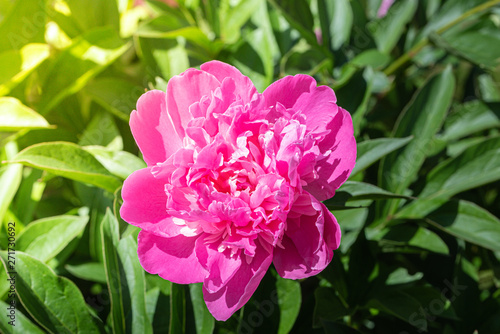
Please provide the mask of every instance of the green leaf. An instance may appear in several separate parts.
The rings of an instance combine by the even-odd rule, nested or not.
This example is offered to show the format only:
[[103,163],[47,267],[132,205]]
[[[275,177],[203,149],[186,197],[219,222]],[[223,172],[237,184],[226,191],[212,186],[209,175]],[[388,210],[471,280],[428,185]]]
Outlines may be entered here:
[[368,307],[379,309],[379,310],[394,316],[404,321],[408,322],[423,332],[427,330],[427,320],[425,317],[421,317],[418,311],[421,306],[418,300],[413,297],[413,296],[396,289],[385,289],[382,291],[378,291],[375,297],[368,302]]
[[474,133],[496,127],[500,127],[500,103],[484,103],[478,100],[474,100],[460,105],[454,113],[447,117],[444,126],[444,132],[439,138],[446,141],[450,141],[465,137]]
[[384,53],[388,54],[396,45],[404,31],[406,24],[410,22],[413,18],[417,9],[418,1],[414,0],[404,1],[396,2],[389,10],[386,16],[380,19],[373,21],[368,25],[368,29],[372,34],[379,50]]
[[367,183],[352,181],[346,181],[336,192],[334,197],[324,202],[327,207],[333,209],[337,209],[345,207],[345,204],[349,202],[354,202],[364,200],[373,200],[397,198],[409,198],[407,197],[389,192],[371,184]]
[[120,240],[117,249],[121,266],[120,273],[124,273],[126,280],[126,287],[128,290],[125,296],[131,300],[125,302],[125,315],[127,323],[127,333],[153,333],[152,325],[147,315],[146,306],[146,291],[144,271],[140,264],[137,252],[137,242],[130,236]]
[[93,0],[92,6],[85,0],[73,0],[65,2],[71,12],[71,20],[81,28],[81,31],[88,31],[96,27],[112,26],[118,33],[119,29],[120,19],[118,9],[118,5],[117,0]]
[[224,42],[228,44],[235,43],[240,37],[240,31],[243,26],[250,18],[254,13],[261,5],[265,1],[259,0],[247,0],[245,1],[241,1],[235,6],[230,8],[221,19],[221,26],[220,28],[221,38]]
[[192,26],[183,27],[178,25],[172,25],[172,16],[160,16],[153,19],[140,27],[139,28],[136,33],[137,36],[149,38],[174,39],[182,37],[209,52],[209,55],[216,55],[223,45],[223,43],[219,41],[211,41],[198,27]]
[[77,92],[85,86],[87,82],[111,64],[129,48],[130,44],[126,44],[121,40],[116,31],[109,27],[105,28],[99,28],[89,31],[75,40],[72,45],[60,53],[56,59],[52,62],[44,81],[41,85],[43,89],[39,106],[39,112],[44,115],[58,104],[66,97]]
[[338,50],[343,44],[349,40],[350,35],[353,23],[353,13],[349,0],[339,0],[335,1],[321,0],[318,3],[318,9],[321,27],[323,43],[329,45],[332,50]]
[[298,31],[302,37],[306,39],[310,45],[318,45],[317,39],[313,31],[314,19],[307,1],[305,0],[268,0],[272,5],[279,10],[279,11],[292,27]]
[[103,167],[96,158],[76,144],[63,142],[46,143],[36,144],[27,148],[20,152],[9,162],[16,163],[21,163],[25,165],[45,170],[51,173],[78,181],[91,184],[112,192],[121,186],[121,182]]
[[451,201],[442,206],[428,215],[425,220],[429,223],[456,237],[489,249],[496,251],[500,251],[500,220],[484,209],[473,203],[463,200]]
[[0,47],[0,52],[13,49],[18,51],[24,46],[31,43],[44,43],[45,22],[47,15],[47,1],[44,0],[33,2],[18,0],[11,6],[10,12],[7,13],[5,18],[0,23]]
[[362,142],[357,145],[357,153],[356,164],[351,174],[351,176],[364,170],[377,161],[383,157],[397,149],[401,148],[411,141],[413,137],[410,136],[405,138],[380,138],[371,140],[367,140]]
[[[434,137],[441,127],[451,102],[455,86],[455,81],[451,67],[447,67],[444,71],[431,78],[415,95],[402,113],[395,127],[394,136],[400,138],[414,136],[413,140],[404,147],[393,152],[383,159],[379,174],[380,183],[383,188],[401,195],[407,187],[412,183],[431,149]],[[397,207],[398,201],[390,201],[386,214],[393,214]]]
[[151,323],[148,318],[146,310],[146,298],[144,270],[142,269],[137,256],[137,245],[131,236],[119,240],[118,222],[109,209],[108,209],[102,222],[101,229],[104,261],[111,303],[110,317],[114,333],[152,333]]
[[72,265],[68,264],[64,266],[67,271],[74,276],[80,279],[106,284],[107,280],[103,263],[97,262],[82,263],[84,264]]
[[215,322],[214,317],[210,314],[203,298],[202,285],[201,283],[199,284],[189,284],[191,302],[192,302],[193,309],[195,321],[196,331],[197,334],[209,334],[213,333]]
[[[47,266],[30,255],[20,252],[16,252],[16,257],[15,268],[17,273],[16,282],[16,292],[21,302],[30,315],[46,330],[51,333],[76,333],[80,332],[97,333],[103,332],[102,324],[92,317],[88,310],[83,297],[77,286],[71,281],[63,277],[58,276]],[[8,257],[6,252],[0,252],[0,256],[4,262],[4,266],[8,262]]]
[[186,325],[186,289],[184,285],[172,283],[171,285],[170,300],[170,324],[169,333],[176,334],[185,333]]
[[55,216],[42,219],[33,222],[26,226],[18,236],[16,243],[17,250],[22,251],[32,256],[45,263],[57,255],[76,237],[82,233],[88,222],[89,216],[72,216],[66,215],[64,216]]
[[408,246],[418,247],[419,248],[442,254],[449,254],[449,250],[445,242],[435,233],[425,228],[407,224],[402,225],[398,225],[387,228],[381,231],[378,237],[373,239],[379,240],[382,245],[387,249],[388,247]]
[[143,160],[132,154],[128,152],[124,151],[112,151],[101,146],[86,146],[82,148],[93,155],[108,171],[114,175],[123,179],[126,179],[130,174],[139,169],[147,167]]
[[11,97],[0,97],[0,131],[17,131],[27,129],[47,128],[50,127],[49,123],[40,115],[33,110],[21,103],[18,99]]
[[436,40],[438,45],[465,59],[478,65],[493,70],[500,64],[500,31],[497,26],[493,23],[487,26],[484,26],[487,21],[483,20],[478,26],[474,26],[464,31],[455,32],[451,35],[446,33],[443,37],[431,35]]
[[104,108],[119,118],[127,122],[128,122],[131,111],[135,108],[138,98],[144,93],[144,89],[128,81],[112,77],[108,77],[104,78],[97,78],[88,84],[83,90],[84,92],[88,94],[98,103]]
[[[23,333],[36,334],[42,334],[44,333],[39,327],[34,324],[22,313],[17,309],[15,311],[14,319],[9,317],[11,315],[9,308],[12,307],[18,308],[14,305],[8,304],[0,300],[0,308],[3,310],[7,310],[7,316],[0,317],[0,331],[5,334]],[[8,322],[12,321],[14,320],[13,325],[9,324]]]
[[327,320],[334,321],[342,318],[347,315],[349,315],[349,311],[341,300],[336,294],[334,289],[326,287],[319,287],[314,291],[315,299],[314,314],[314,318],[313,322],[315,327],[319,327],[322,320]]
[[[23,166],[20,164],[9,164],[11,165],[2,166],[0,169],[0,184],[2,185],[0,188],[0,222],[2,222],[5,214],[7,211],[21,183],[22,178]],[[11,158],[15,156],[17,152],[17,146],[15,142],[9,142],[5,147],[7,158]]]
[[27,44],[19,50],[10,50],[0,53],[0,64],[9,64],[9,66],[5,66],[0,73],[0,96],[8,94],[15,86],[21,82],[35,69],[49,56],[49,46],[46,44]]
[[126,333],[125,302],[124,290],[126,286],[125,280],[121,273],[120,262],[116,249],[119,242],[118,222],[109,209],[108,209],[104,218],[101,224],[101,232],[104,264],[107,280],[109,293],[111,304],[111,308],[109,316],[111,319],[111,325],[114,333]]
[[278,303],[280,310],[280,320],[278,334],[284,334],[289,333],[294,325],[299,314],[302,298],[300,284],[298,281],[277,277],[276,284]]
[[454,195],[469,189],[472,189],[480,186],[500,179],[500,136],[495,138],[487,139],[468,148],[459,155],[441,163],[432,170],[428,175],[426,185],[420,194],[418,199],[402,209],[396,216],[398,218],[419,218],[423,217],[441,205]]

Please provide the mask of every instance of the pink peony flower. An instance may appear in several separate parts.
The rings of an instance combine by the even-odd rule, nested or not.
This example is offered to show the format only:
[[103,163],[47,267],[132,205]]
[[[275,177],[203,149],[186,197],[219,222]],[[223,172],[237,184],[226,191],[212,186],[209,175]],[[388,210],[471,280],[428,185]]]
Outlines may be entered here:
[[341,233],[335,218],[320,201],[330,198],[348,177],[355,164],[356,148],[351,117],[348,112],[337,106],[334,91],[326,86],[317,87],[314,79],[307,75],[288,76],[275,82],[260,95],[250,80],[233,67],[217,60],[201,65],[201,70],[191,69],[169,80],[166,92],[152,90],[141,96],[130,118],[131,130],[148,166],[131,174],[124,183],[122,191],[123,203],[121,214],[124,220],[142,229],[138,239],[139,260],[146,271],[173,282],[183,284],[203,282],[203,294],[208,308],[217,320],[226,320],[249,300],[272,262],[283,278],[298,279],[316,275],[329,264],[340,242]]

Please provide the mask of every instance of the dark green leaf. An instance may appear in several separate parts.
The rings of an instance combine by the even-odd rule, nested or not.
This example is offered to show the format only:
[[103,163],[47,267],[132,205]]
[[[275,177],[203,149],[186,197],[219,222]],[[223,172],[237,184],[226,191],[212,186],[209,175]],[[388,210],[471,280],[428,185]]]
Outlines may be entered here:
[[426,185],[420,194],[418,199],[407,206],[397,213],[396,217],[401,218],[419,218],[424,216],[444,203],[452,196],[456,194],[500,179],[500,137],[495,137],[479,143],[468,148],[459,155],[443,162],[433,169],[428,176]]
[[171,283],[170,302],[171,302],[170,307],[171,312],[170,315],[170,324],[169,333],[174,334],[180,334],[185,332],[186,326],[186,287],[183,285]]
[[487,104],[478,100],[474,100],[463,104],[458,107],[456,112],[449,116],[446,120],[444,126],[444,132],[439,138],[450,142],[451,141],[460,138],[488,129],[495,127],[500,127],[500,103],[491,103]]
[[331,288],[323,287],[319,287],[314,291],[316,303],[314,310],[314,326],[320,326],[321,320],[325,320],[334,321],[342,318],[347,315],[349,315],[349,311],[339,297],[335,294],[335,290]]
[[214,331],[215,322],[214,317],[210,314],[203,298],[202,285],[201,283],[199,284],[190,284],[189,288],[192,305],[195,319],[196,331],[197,334],[210,334]]
[[404,138],[382,138],[365,141],[357,144],[357,155],[356,164],[351,174],[351,176],[364,170],[377,161],[386,155],[392,152],[397,149],[402,147],[412,140],[411,136]]
[[[432,140],[441,127],[453,96],[455,82],[451,67],[447,67],[444,71],[431,78],[415,95],[402,113],[395,127],[394,136],[398,138],[415,136],[409,144],[385,157],[379,172],[379,178],[382,188],[400,194],[412,183],[426,158],[432,144]],[[390,201],[387,214],[392,214],[396,209],[399,201]]]
[[426,217],[426,221],[452,235],[483,247],[497,251],[500,251],[500,220],[484,209],[471,202],[462,200],[458,201],[451,201],[431,213]]

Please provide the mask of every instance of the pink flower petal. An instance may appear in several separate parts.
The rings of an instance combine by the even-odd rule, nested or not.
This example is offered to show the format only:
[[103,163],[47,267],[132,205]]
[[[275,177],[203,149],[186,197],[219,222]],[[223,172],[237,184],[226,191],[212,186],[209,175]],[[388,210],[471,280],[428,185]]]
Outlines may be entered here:
[[281,103],[286,108],[292,108],[302,94],[311,92],[316,86],[316,81],[311,76],[300,74],[293,76],[288,76],[276,81],[267,88],[263,93],[267,106],[275,106],[277,102]]
[[272,253],[267,252],[261,245],[256,250],[255,256],[251,259],[248,265],[246,255],[241,255],[243,258],[241,262],[241,266],[235,274],[223,288],[214,293],[210,293],[204,285],[203,289],[203,295],[208,308],[212,315],[219,321],[225,321],[235,312],[243,306],[250,298],[255,291],[266,272],[272,261]]
[[189,122],[193,117],[189,111],[189,107],[194,103],[200,101],[203,96],[211,96],[212,92],[222,84],[214,76],[206,72],[193,69],[189,69],[180,75],[176,75],[169,80],[167,87],[166,97],[168,113],[173,122],[176,133],[181,138],[185,138],[185,130]]
[[315,208],[316,214],[309,215],[312,210],[302,205],[291,209],[302,211],[307,214],[300,215],[296,218],[289,218],[287,222],[289,230],[288,229],[282,241],[283,248],[275,248],[273,263],[280,276],[291,279],[299,279],[309,277],[317,274],[326,268],[333,258],[333,250],[337,248],[340,242],[340,229],[334,217],[324,205],[311,196],[310,206]]
[[214,60],[203,64],[200,67],[200,69],[211,74],[217,78],[221,82],[223,82],[225,78],[232,78],[236,86],[236,90],[235,92],[238,97],[239,95],[245,104],[251,101],[253,96],[258,92],[255,87],[249,78],[241,74],[239,70],[233,66],[219,61]]
[[139,233],[138,240],[138,252],[140,263],[146,271],[152,274],[157,274],[161,277],[177,284],[185,284],[202,282],[207,274],[207,271],[200,265],[194,251],[196,240],[199,236],[191,237],[187,237],[180,235],[170,238],[159,237],[152,233],[143,230]]
[[137,103],[137,110],[132,111],[130,118],[130,125],[132,133],[143,155],[145,162],[150,166],[164,161],[178,149],[182,147],[182,139],[174,134],[174,127],[166,111],[165,93],[158,90],[153,90],[147,92],[140,97]]
[[331,148],[331,153],[323,160],[317,163],[318,179],[308,184],[304,189],[308,191],[320,201],[323,201],[332,197],[337,189],[346,181],[355,165],[356,157],[356,142],[353,133],[352,119],[349,113],[343,109],[339,107],[338,112],[328,125],[332,129],[336,129],[328,134],[321,145]]
[[134,172],[125,180],[122,190],[122,197],[124,202],[120,210],[121,217],[129,223],[133,225],[156,234],[168,237],[177,236],[180,232],[180,227],[172,222],[172,218],[166,212],[166,202],[167,198],[164,189],[165,179],[156,179],[151,172],[151,168],[148,167]]

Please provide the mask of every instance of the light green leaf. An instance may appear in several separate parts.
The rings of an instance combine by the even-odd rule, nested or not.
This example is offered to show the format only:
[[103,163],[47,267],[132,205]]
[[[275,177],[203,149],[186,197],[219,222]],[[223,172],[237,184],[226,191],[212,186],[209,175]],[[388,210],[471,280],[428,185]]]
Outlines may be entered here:
[[72,45],[60,53],[57,58],[53,61],[42,84],[43,90],[39,107],[39,112],[43,115],[49,111],[58,104],[66,97],[77,92],[85,86],[87,82],[111,64],[129,48],[130,44],[126,44],[121,40],[116,31],[109,27],[107,28],[99,28],[89,31],[75,40]]
[[[7,316],[0,317],[0,331],[5,334],[23,333],[32,334],[42,334],[44,333],[39,327],[34,324],[23,314],[16,308],[19,308],[15,305],[8,304],[0,300],[0,308],[3,310],[7,310]],[[15,307],[16,309],[13,315],[14,319],[10,318],[10,307]],[[13,321],[13,325],[7,322]]]
[[82,233],[88,222],[89,216],[74,216],[66,215],[64,216],[55,216],[42,219],[33,222],[26,226],[18,236],[16,243],[17,250],[22,251],[32,256],[45,263],[57,255],[76,237]]
[[130,174],[139,169],[145,168],[146,166],[145,162],[141,159],[134,155],[128,152],[122,151],[112,151],[101,146],[86,146],[82,148],[91,154],[110,172],[114,175],[123,179],[126,179]]
[[202,285],[201,283],[199,284],[189,284],[190,291],[190,295],[195,319],[196,331],[197,334],[209,334],[213,333],[215,322],[214,317],[210,314],[203,298]]
[[21,82],[36,68],[49,56],[49,46],[46,44],[27,44],[19,50],[10,50],[0,53],[0,64],[9,64],[9,66],[4,66],[0,72],[0,96],[8,94],[15,86]]
[[401,1],[395,3],[389,10],[386,16],[380,19],[370,22],[367,29],[372,33],[378,48],[382,52],[388,54],[393,49],[404,32],[406,24],[412,20],[417,9],[418,1],[415,0]]
[[127,325],[127,333],[145,333],[143,334],[153,333],[152,325],[147,315],[146,308],[146,291],[144,271],[140,264],[137,252],[137,242],[130,236],[120,240],[118,244],[117,251],[119,256],[121,268],[120,272],[126,280],[126,285],[120,288],[128,288],[127,292],[124,296],[129,298],[125,298],[125,317]]
[[121,271],[120,262],[116,249],[118,247],[119,239],[118,223],[109,208],[101,224],[101,232],[104,263],[108,286],[108,288],[111,304],[111,308],[109,316],[111,319],[111,325],[114,333],[127,333],[127,325],[125,317],[125,301],[124,290],[126,287],[126,281],[124,275]]
[[110,315],[114,333],[152,333],[152,327],[147,315],[146,308],[146,295],[144,271],[141,266],[137,254],[137,245],[131,236],[119,240],[118,222],[109,209],[108,209],[101,225],[102,233],[103,254],[104,258],[106,274],[111,301],[111,310]]
[[280,310],[280,321],[278,330],[278,334],[285,334],[290,332],[295,323],[299,313],[302,302],[302,298],[300,284],[298,281],[277,277],[276,284],[278,303]]
[[[21,183],[22,177],[23,166],[20,164],[11,164],[9,165],[5,165],[0,168],[0,222],[2,222],[5,214],[11,203]],[[17,144],[14,142],[10,142],[5,146],[6,156],[8,159],[12,158],[16,155],[17,151]]]
[[242,27],[265,1],[259,0],[247,0],[245,1],[241,1],[235,6],[230,8],[221,19],[221,26],[220,28],[221,38],[224,42],[228,44],[235,43],[240,37],[240,32]]
[[73,180],[91,184],[112,192],[121,186],[121,182],[103,167],[96,158],[76,144],[64,142],[52,142],[46,143],[36,144],[27,148],[20,152],[9,162],[16,163],[21,163],[25,165],[45,170],[53,174],[69,178]]
[[137,30],[136,35],[141,37],[152,38],[158,38],[175,39],[178,37],[182,37],[191,42],[201,47],[205,50],[209,52],[209,55],[215,55],[220,50],[223,45],[223,43],[219,41],[211,41],[198,27],[190,26],[185,27],[173,26],[171,16],[160,16],[143,25]]
[[500,220],[489,212],[473,203],[463,200],[457,201],[452,201],[447,203],[438,209],[429,214],[425,219],[425,221],[456,237],[486,248],[496,251],[500,251]]
[[27,129],[47,128],[50,127],[49,123],[40,115],[33,110],[23,104],[15,98],[11,97],[0,97],[0,131],[17,131]]
[[340,0],[334,1],[322,0],[318,2],[318,9],[321,26],[323,43],[329,45],[331,49],[336,50],[340,48],[349,39],[353,23],[353,13],[349,0]]
[[117,0],[93,0],[92,6],[90,6],[87,0],[72,0],[70,1],[65,1],[71,13],[71,18],[81,29],[81,31],[88,31],[94,28],[99,27],[112,26],[118,33],[119,29],[119,17],[118,4]]
[[76,277],[84,280],[96,282],[105,284],[107,282],[106,277],[105,271],[103,263],[97,262],[90,262],[77,265],[68,265],[70,264],[65,265],[65,269],[71,274]]
[[134,109],[138,99],[144,92],[144,88],[138,86],[129,81],[111,77],[104,78],[97,78],[88,84],[83,90],[83,91],[91,96],[99,104],[114,115],[127,122],[128,122],[131,111]]
[[364,170],[377,161],[383,157],[397,149],[402,147],[412,140],[411,136],[404,138],[381,138],[365,141],[357,144],[357,153],[356,164],[351,174],[351,176]]
[[42,0],[34,2],[21,0],[16,0],[3,20],[0,24],[0,48],[0,52],[8,50],[19,50],[24,46],[31,43],[44,43],[45,22],[48,8],[46,0]]
[[[451,102],[455,86],[455,81],[451,67],[447,67],[444,71],[431,78],[415,95],[402,113],[395,127],[394,136],[399,138],[411,136],[415,138],[403,148],[397,150],[387,156],[383,159],[379,174],[379,180],[382,188],[401,195],[407,187],[412,183],[431,149],[434,137],[441,127]],[[398,205],[398,201],[391,201],[384,215],[393,214]]]
[[495,138],[487,139],[475,145],[471,146],[459,155],[443,162],[434,168],[428,175],[427,182],[418,199],[402,209],[396,216],[398,218],[419,218],[423,217],[441,205],[454,195],[469,189],[472,189],[480,186],[500,179],[500,136]]
[[[17,273],[16,282],[16,292],[22,304],[32,317],[47,331],[51,333],[78,333],[82,332],[95,333],[99,333],[103,332],[102,324],[92,317],[87,308],[87,306],[81,293],[77,286],[71,281],[63,277],[58,276],[47,266],[38,260],[31,256],[22,252],[16,252],[16,259],[15,268]],[[0,254],[5,266],[8,260],[7,252],[0,252]]]

